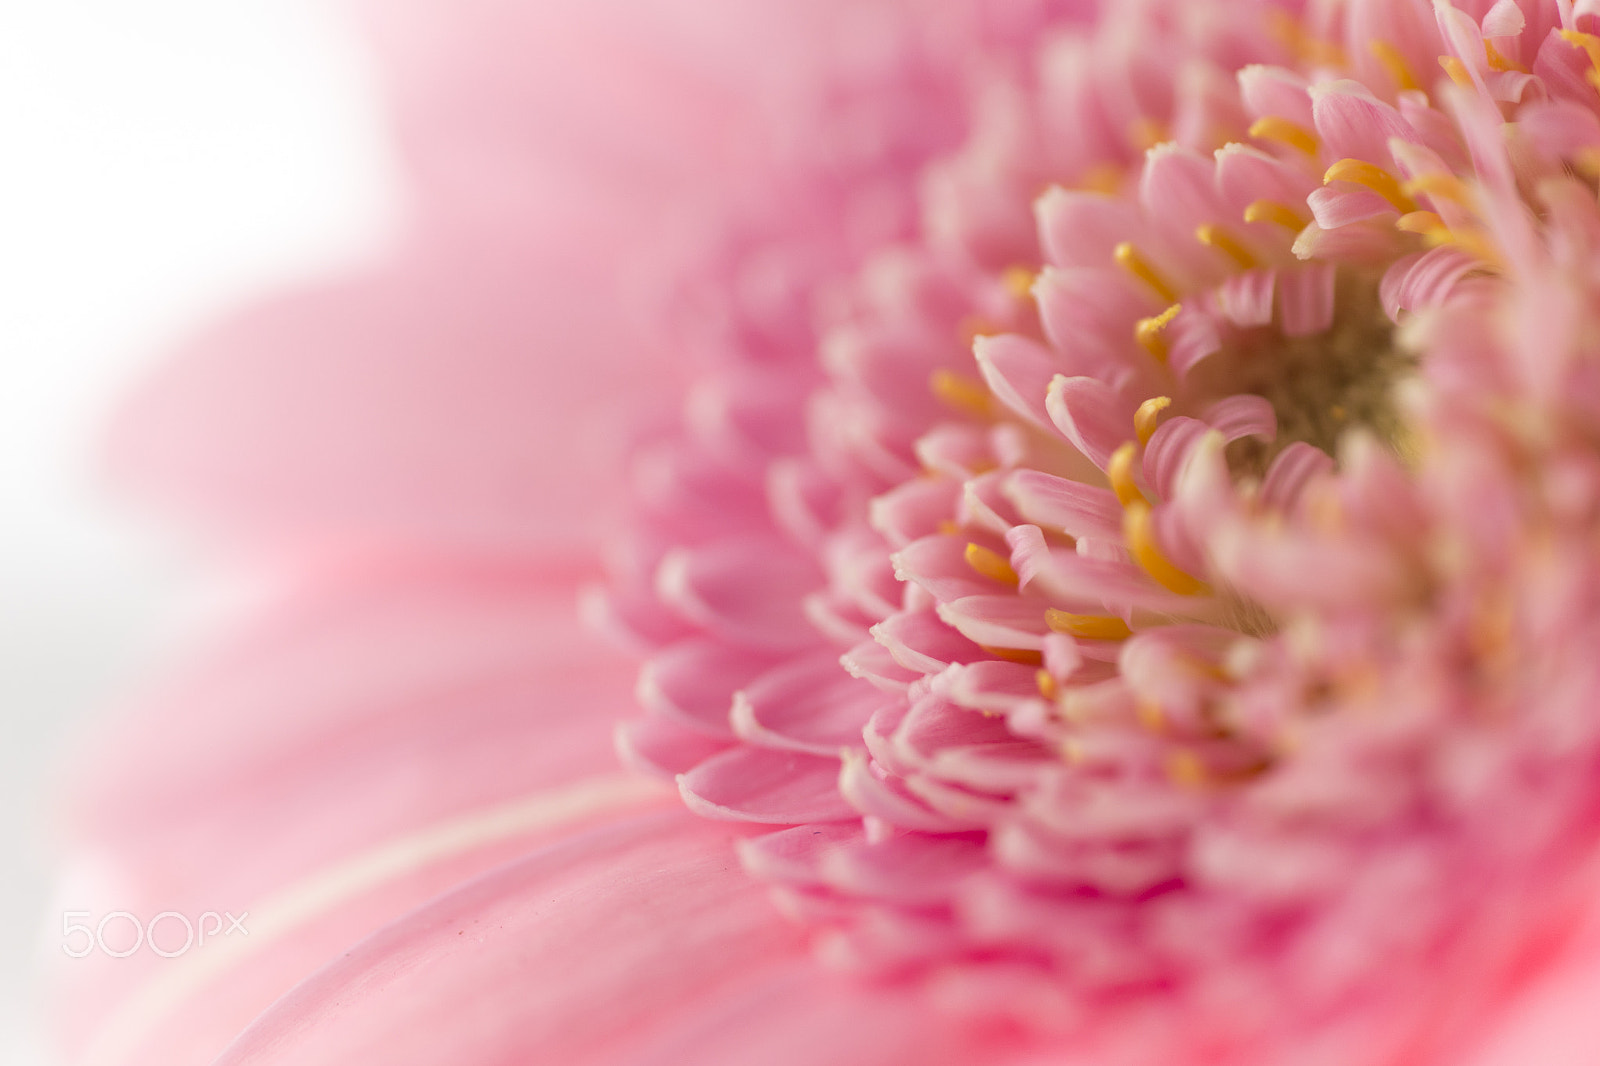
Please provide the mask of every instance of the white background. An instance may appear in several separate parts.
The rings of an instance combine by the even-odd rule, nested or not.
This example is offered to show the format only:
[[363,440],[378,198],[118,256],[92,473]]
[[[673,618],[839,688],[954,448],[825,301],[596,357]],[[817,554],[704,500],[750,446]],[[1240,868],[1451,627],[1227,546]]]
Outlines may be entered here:
[[323,269],[375,243],[394,214],[393,180],[368,58],[339,9],[324,0],[0,0],[0,877],[0,1063],[48,1063],[28,974],[40,952],[60,949],[48,930],[60,917],[46,914],[51,864],[49,777],[71,757],[72,736],[115,702],[115,692],[156,661],[171,635],[198,566],[168,534],[141,526],[98,500],[92,476],[94,429],[122,386],[200,319],[279,283]]

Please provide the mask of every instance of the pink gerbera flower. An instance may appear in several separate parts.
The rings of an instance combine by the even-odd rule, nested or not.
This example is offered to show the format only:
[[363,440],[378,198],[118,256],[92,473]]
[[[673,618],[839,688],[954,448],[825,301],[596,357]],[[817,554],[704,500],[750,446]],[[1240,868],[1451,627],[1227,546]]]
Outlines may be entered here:
[[[543,142],[570,147],[527,196],[498,182],[515,126],[480,128],[479,68],[435,67],[443,23],[391,20],[423,106],[424,225],[398,267],[224,333],[229,362],[152,392],[125,431],[137,478],[293,556],[288,604],[138,729],[183,738],[89,793],[98,900],[124,908],[255,907],[263,938],[139,978],[107,966],[99,987],[116,1009],[86,1043],[87,1062],[204,1062],[299,975],[330,958],[231,1043],[220,1062],[990,1063],[1411,1064],[1590,1061],[1600,839],[1600,232],[1600,13],[1563,0],[1140,3],[1080,23],[1069,5],[908,4],[703,12],[664,3],[540,17],[487,4],[491,32],[470,42],[517,56],[515,32],[653,26],[674,44],[516,79]],[[693,819],[646,779],[604,773],[605,712],[620,708],[614,660],[577,640],[567,614],[606,495],[596,484],[623,429],[635,448],[627,490],[632,533],[611,555],[612,581],[583,596],[589,619],[646,651],[637,715],[616,734],[626,762],[675,781]],[[632,271],[660,285],[635,329],[614,308]],[[573,123],[569,76],[620,103]],[[637,401],[598,433],[587,419],[620,391]],[[659,95],[660,64],[682,60],[698,73]],[[684,377],[682,418],[655,416]]]

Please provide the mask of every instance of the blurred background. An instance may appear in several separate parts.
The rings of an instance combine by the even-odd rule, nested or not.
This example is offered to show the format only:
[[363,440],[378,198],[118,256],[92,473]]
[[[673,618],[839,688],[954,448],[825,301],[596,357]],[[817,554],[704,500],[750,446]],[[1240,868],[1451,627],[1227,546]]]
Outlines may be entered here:
[[334,268],[381,241],[396,204],[381,107],[368,61],[344,11],[328,0],[0,0],[0,876],[0,1063],[33,1066],[49,1063],[30,975],[41,952],[60,950],[59,916],[48,914],[51,869],[50,786],[72,757],[73,737],[166,655],[196,598],[195,548],[109,500],[95,479],[95,429],[128,381],[203,319],[277,284]]

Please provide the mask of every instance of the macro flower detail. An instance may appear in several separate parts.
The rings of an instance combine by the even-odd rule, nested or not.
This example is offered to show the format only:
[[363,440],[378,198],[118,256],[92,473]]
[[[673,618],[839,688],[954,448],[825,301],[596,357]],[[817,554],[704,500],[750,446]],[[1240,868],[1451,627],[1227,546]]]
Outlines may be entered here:
[[823,380],[804,401],[804,444],[730,433],[770,402],[771,359],[738,351],[700,382],[674,456],[739,499],[706,522],[693,486],[676,483],[627,562],[607,620],[656,648],[638,683],[645,714],[618,733],[629,761],[675,778],[690,809],[713,818],[792,827],[744,841],[740,857],[838,965],[933,982],[969,1009],[1076,1036],[1106,1054],[1188,1061],[1426,1061],[1471,1047],[1473,1012],[1516,982],[1529,943],[1560,943],[1587,882],[1597,826],[1594,509],[1600,497],[1593,423],[1600,42],[1582,6],[1502,0],[1491,5],[1351,2],[1318,7],[1118,4],[1094,26],[1041,33],[1030,60],[988,91],[967,145],[924,172],[918,236],[884,249],[824,304]]
[[219,623],[217,639],[84,752],[69,806],[73,852],[61,899],[74,915],[248,914],[250,934],[185,954],[60,959],[63,1048],[73,1066],[328,1066],[386,1064],[1105,1066],[1582,1066],[1592,1060],[1600,979],[1600,433],[1600,12],[1590,0],[1107,1],[1042,0],[395,0],[360,7],[394,105],[410,198],[406,226],[374,260],[225,320],[132,396],[111,433],[120,484],[208,530],[262,592]]

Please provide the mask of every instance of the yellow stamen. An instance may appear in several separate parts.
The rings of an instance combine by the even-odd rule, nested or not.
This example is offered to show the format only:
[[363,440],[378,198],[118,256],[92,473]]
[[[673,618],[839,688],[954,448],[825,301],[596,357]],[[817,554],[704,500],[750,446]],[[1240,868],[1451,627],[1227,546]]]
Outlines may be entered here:
[[1005,270],[1002,275],[1002,280],[1008,291],[1019,301],[1028,301],[1033,298],[1032,287],[1036,278],[1036,274],[1027,268],[1019,265],[1013,265]]
[[1454,56],[1439,56],[1438,62],[1452,80],[1458,85],[1469,89],[1474,87],[1470,73],[1464,63]]
[[1116,263],[1137,278],[1145,283],[1166,301],[1173,302],[1177,297],[1176,291],[1135,248],[1132,243],[1124,241],[1118,244],[1114,250],[1113,256]]
[[1168,777],[1173,783],[1182,787],[1196,789],[1203,787],[1208,783],[1209,775],[1203,762],[1196,753],[1188,749],[1179,749],[1172,752],[1167,758],[1165,768]]
[[1416,90],[1421,88],[1412,70],[1397,46],[1387,40],[1371,40],[1368,45],[1369,50],[1385,69],[1401,91]]
[[1037,687],[1042,698],[1049,700],[1054,700],[1059,691],[1059,687],[1053,675],[1046,669],[1039,669],[1035,675]]
[[1591,68],[1586,74],[1586,79],[1594,86],[1600,90],[1600,79],[1596,79],[1600,71],[1600,36],[1573,30],[1560,30],[1560,35],[1566,42],[1585,51],[1590,61]]
[[1403,214],[1416,210],[1418,206],[1403,191],[1399,182],[1395,177],[1376,165],[1359,159],[1347,158],[1334,163],[1324,174],[1324,184],[1340,181],[1353,183],[1371,189],[1393,205]]
[[1443,171],[1435,171],[1420,175],[1402,184],[1402,192],[1411,196],[1422,194],[1436,201],[1447,201],[1468,207],[1473,206],[1473,194],[1471,188],[1457,176]]
[[1137,703],[1135,713],[1141,725],[1149,732],[1159,734],[1165,732],[1166,721],[1160,705],[1154,701],[1146,700],[1141,700]]
[[1121,190],[1124,174],[1120,168],[1112,164],[1100,164],[1090,168],[1078,180],[1076,184],[1077,188],[1109,195],[1116,195]]
[[1173,404],[1171,398],[1166,396],[1159,396],[1145,400],[1137,410],[1134,417],[1134,425],[1136,433],[1141,444],[1147,444],[1157,428],[1160,414]]
[[1083,639],[1110,640],[1124,640],[1132,635],[1132,631],[1122,619],[1110,616],[1084,615],[1051,608],[1046,611],[1046,622],[1052,630]]
[[969,542],[966,547],[964,555],[967,563],[977,573],[994,581],[1015,586],[1019,581],[1019,577],[1006,558],[999,553],[975,543]]
[[940,521],[937,527],[937,531],[943,535],[952,536],[958,535],[961,531],[960,525],[952,520],[946,519]]
[[1400,217],[1395,224],[1396,229],[1406,232],[1423,235],[1431,246],[1437,246],[1449,240],[1450,231],[1439,215],[1430,211],[1414,211]]
[[1309,155],[1316,155],[1321,144],[1313,132],[1300,125],[1280,116],[1265,116],[1256,120],[1247,131],[1252,138],[1276,141],[1297,149]]
[[1129,141],[1136,150],[1144,151],[1169,139],[1166,128],[1160,121],[1146,117],[1134,121],[1129,128]]
[[981,649],[993,657],[1006,661],[1029,666],[1041,666],[1043,661],[1042,654],[1038,651],[1026,649],[1014,649],[980,645]]
[[1182,304],[1173,304],[1159,315],[1138,320],[1135,330],[1135,340],[1160,362],[1165,362],[1169,353],[1169,346],[1163,335],[1166,328],[1182,310]]
[[1142,500],[1126,506],[1124,514],[1124,536],[1129,550],[1135,561],[1154,579],[1169,590],[1182,595],[1199,595],[1209,593],[1210,589],[1206,584],[1179,568],[1168,559],[1155,542],[1153,517],[1150,505]]
[[1107,475],[1111,486],[1121,504],[1125,507],[1146,502],[1135,480],[1134,465],[1138,455],[1138,446],[1132,441],[1126,441],[1116,449],[1110,458],[1107,468]]
[[1484,45],[1487,61],[1491,69],[1498,71],[1515,71],[1526,74],[1531,73],[1530,69],[1521,63],[1515,62],[1504,56],[1495,46],[1490,39],[1484,38]]
[[1600,178],[1600,147],[1590,146],[1577,150],[1573,157],[1573,163],[1579,172],[1591,179]]
[[983,418],[991,418],[994,413],[993,400],[988,390],[981,382],[945,368],[934,370],[930,377],[930,389],[937,398],[954,409]]
[[1501,263],[1498,251],[1489,239],[1482,233],[1471,229],[1453,229],[1446,225],[1436,213],[1425,211],[1415,211],[1402,216],[1396,223],[1396,229],[1421,235],[1426,246],[1432,248],[1453,245],[1493,265]]
[[1569,44],[1583,49],[1587,54],[1593,66],[1600,70],[1600,36],[1575,30],[1564,29],[1559,31],[1559,36]]
[[1343,50],[1336,44],[1319,38],[1307,31],[1299,20],[1281,9],[1271,9],[1268,18],[1269,31],[1308,65],[1340,67],[1348,66]]
[[1297,233],[1309,223],[1308,219],[1291,207],[1281,202],[1263,199],[1255,201],[1248,205],[1243,216],[1246,223],[1271,222]]
[[1253,254],[1229,232],[1221,227],[1211,224],[1203,224],[1196,229],[1196,237],[1199,242],[1222,252],[1228,256],[1243,269],[1250,270],[1259,264]]

